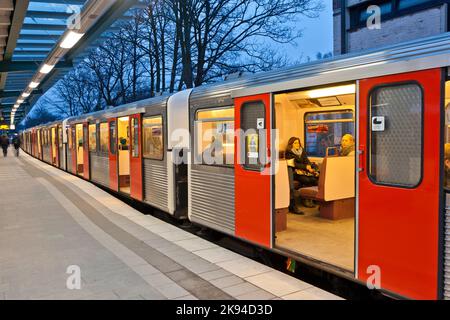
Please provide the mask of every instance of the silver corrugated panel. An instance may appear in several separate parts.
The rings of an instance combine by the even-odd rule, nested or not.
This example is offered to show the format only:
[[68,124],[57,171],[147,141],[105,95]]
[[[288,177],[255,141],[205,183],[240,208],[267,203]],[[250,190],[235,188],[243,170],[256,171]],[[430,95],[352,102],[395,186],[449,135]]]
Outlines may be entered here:
[[109,186],[109,158],[107,157],[102,157],[97,155],[91,154],[90,157],[91,173],[91,177],[93,181],[103,185],[105,186]]
[[51,163],[50,148],[50,146],[44,146],[43,149],[43,160],[46,162]]
[[59,165],[58,163],[59,168],[63,168],[64,164],[64,158],[63,160],[64,155],[63,152],[63,148],[61,147],[59,147]]
[[446,206],[445,229],[445,242],[444,263],[444,300],[450,300],[450,194],[446,194]]
[[153,161],[148,159],[144,159],[144,201],[167,212],[168,211],[168,185],[167,170],[163,162],[157,161]]
[[189,173],[190,175],[190,197],[189,206],[190,218],[192,221],[229,234],[234,235],[235,231],[235,210],[234,203],[235,199],[234,184],[234,174],[221,174],[191,169]]
[[73,173],[73,168],[72,157],[72,153],[70,149],[68,149],[67,154],[67,171]]

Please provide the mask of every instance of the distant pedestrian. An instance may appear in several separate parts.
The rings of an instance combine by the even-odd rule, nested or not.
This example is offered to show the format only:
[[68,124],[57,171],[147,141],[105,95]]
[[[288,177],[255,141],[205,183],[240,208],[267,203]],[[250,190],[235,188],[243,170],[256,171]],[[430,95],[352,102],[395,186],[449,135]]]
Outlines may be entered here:
[[9,139],[7,135],[5,133],[4,135],[0,137],[0,144],[3,150],[3,153],[4,157],[7,157],[7,153],[9,145]]
[[18,135],[15,135],[12,142],[13,142],[13,143],[15,150],[15,154],[17,158],[19,155],[19,150],[21,145],[21,141]]

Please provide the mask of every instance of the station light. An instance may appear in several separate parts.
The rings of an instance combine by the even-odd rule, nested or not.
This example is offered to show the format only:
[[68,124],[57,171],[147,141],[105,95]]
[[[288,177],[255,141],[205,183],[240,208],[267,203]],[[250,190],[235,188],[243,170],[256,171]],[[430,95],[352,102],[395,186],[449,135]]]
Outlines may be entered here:
[[38,82],[31,82],[29,85],[30,88],[34,88],[33,89],[38,87],[40,83]]
[[23,94],[22,92],[22,97],[26,98],[31,95],[29,94],[31,93],[28,93],[24,92]]
[[84,34],[85,33],[78,33],[73,31],[69,31],[69,32],[64,38],[60,45],[61,48],[69,49],[73,47],[81,38]]
[[40,72],[40,73],[45,74],[47,74],[56,66],[54,65],[45,64],[41,67]]
[[23,103],[25,101],[22,99],[18,99],[17,102],[19,104]]
[[313,90],[308,91],[308,97],[312,99],[326,97],[342,95],[349,94],[354,94],[356,91],[356,86],[353,84],[349,84],[351,85],[347,85],[332,87]]

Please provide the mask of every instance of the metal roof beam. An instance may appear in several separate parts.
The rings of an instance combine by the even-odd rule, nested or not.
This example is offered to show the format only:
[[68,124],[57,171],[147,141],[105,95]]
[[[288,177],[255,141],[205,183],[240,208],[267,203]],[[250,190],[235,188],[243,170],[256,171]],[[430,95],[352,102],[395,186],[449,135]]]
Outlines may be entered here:
[[65,19],[69,18],[72,14],[71,13],[61,12],[40,11],[39,11],[28,11],[26,15],[27,17],[34,18],[53,19]]
[[72,5],[81,5],[81,6],[85,4],[86,0],[32,0],[33,2],[42,3],[48,3]]
[[[0,72],[20,72],[29,71],[33,72],[37,71],[38,67],[41,65],[42,61],[0,61]],[[56,64],[55,68],[60,69],[68,68],[72,68],[74,66],[73,65],[72,61],[61,61]],[[34,75],[27,75],[31,77]]]
[[67,27],[67,25],[62,25],[46,24],[34,23],[36,24],[28,23],[24,23],[22,26],[22,30],[44,30],[49,31],[47,30],[56,31],[65,31]]
[[51,40],[55,40],[55,41],[60,39],[60,35],[49,35],[45,34],[41,35],[31,34],[20,34],[19,39],[20,40],[39,40],[44,41]]
[[50,43],[39,43],[23,42],[19,42],[21,43],[17,43],[16,50],[20,48],[27,48],[25,49],[34,48],[41,48],[52,49],[54,46],[54,44]]
[[[22,94],[22,91],[15,91],[11,90],[7,91],[1,90],[0,93],[0,98],[18,97]],[[40,89],[39,90],[35,90],[34,89],[33,94],[43,94],[42,90]]]

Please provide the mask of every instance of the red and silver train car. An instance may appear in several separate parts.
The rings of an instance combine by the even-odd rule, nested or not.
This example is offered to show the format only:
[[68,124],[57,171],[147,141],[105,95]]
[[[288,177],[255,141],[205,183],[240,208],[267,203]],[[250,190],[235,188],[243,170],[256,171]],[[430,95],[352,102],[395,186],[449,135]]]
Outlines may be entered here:
[[[446,107],[450,100],[450,34],[445,34],[355,55],[348,55],[273,72],[257,74],[142,101],[26,130],[23,134],[26,151],[36,157],[70,172],[151,205],[172,215],[215,230],[364,284],[380,285],[382,292],[393,296],[416,299],[450,299],[450,264],[449,215],[446,211],[444,148],[449,139]],[[288,209],[291,193],[289,161],[283,158],[290,137],[298,137],[311,160],[321,168],[317,187],[297,187],[296,195],[316,201],[320,206],[304,209],[305,215],[291,214]],[[332,153],[346,134],[352,135],[356,142],[356,156],[342,156]],[[214,155],[212,159],[204,157],[208,153]]]

